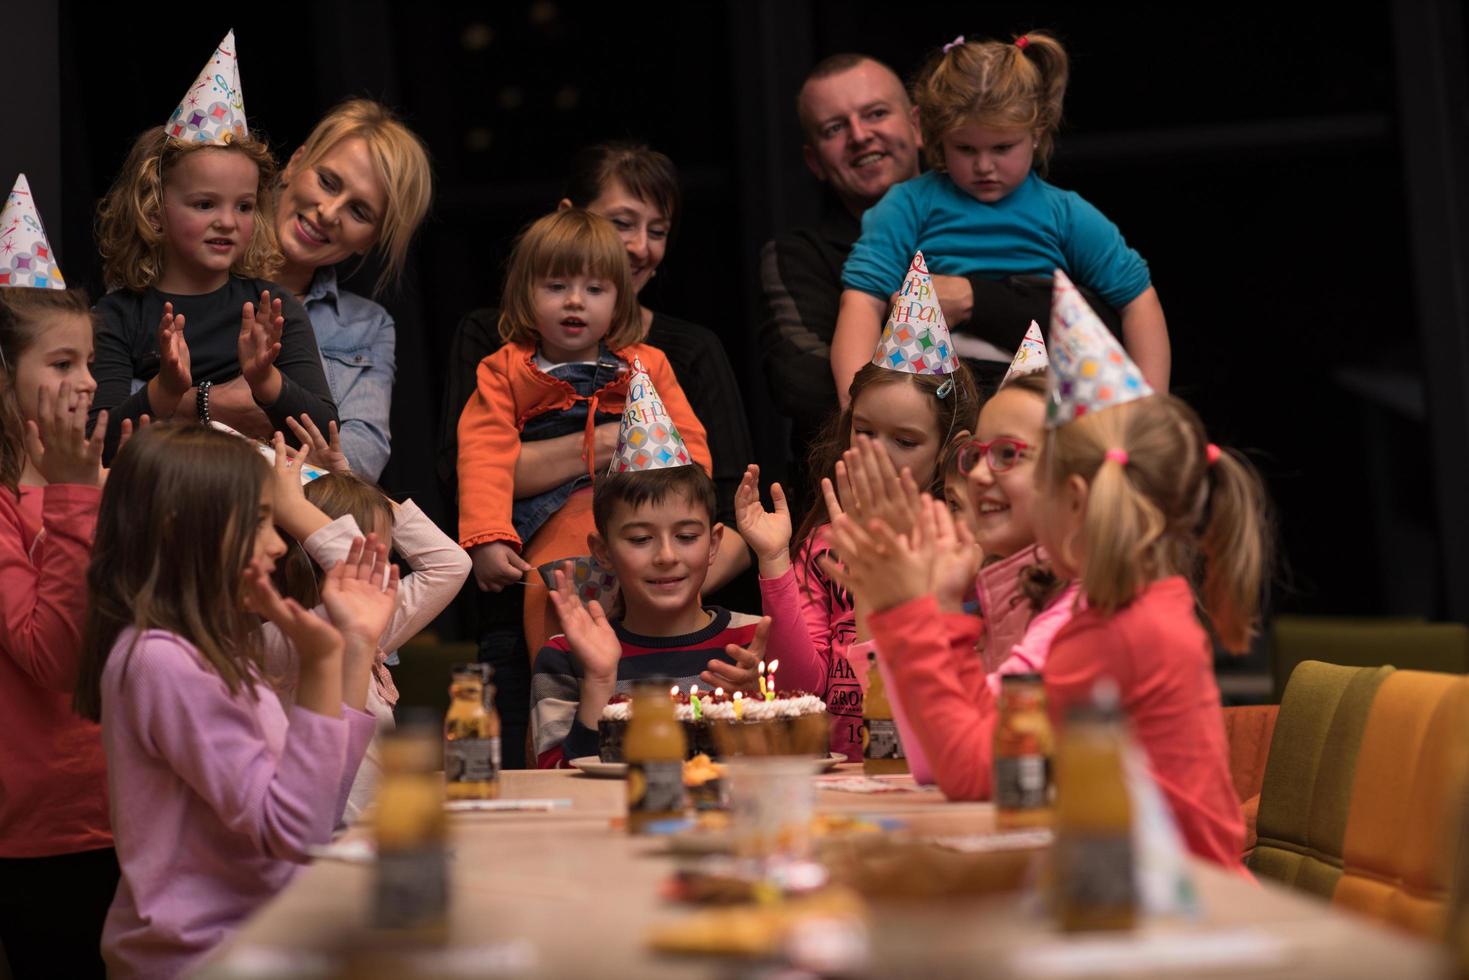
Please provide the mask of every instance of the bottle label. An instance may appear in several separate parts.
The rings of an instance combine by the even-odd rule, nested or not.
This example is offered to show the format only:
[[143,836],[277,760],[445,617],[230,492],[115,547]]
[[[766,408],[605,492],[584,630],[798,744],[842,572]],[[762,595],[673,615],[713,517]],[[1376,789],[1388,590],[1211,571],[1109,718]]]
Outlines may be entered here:
[[1057,888],[1061,900],[1072,907],[1103,910],[1135,907],[1137,902],[1132,837],[1126,830],[1113,834],[1091,833],[1062,833],[1057,836],[1054,855]]
[[380,852],[376,864],[375,916],[377,925],[384,928],[407,928],[431,924],[445,915],[448,903],[447,860],[442,847],[426,847],[402,851]]
[[1042,755],[1024,755],[995,758],[995,785],[994,798],[999,809],[1019,810],[1043,808],[1049,804],[1050,760]]
[[867,735],[864,747],[864,758],[869,759],[906,759],[895,721],[891,719],[871,718],[866,720]]
[[446,782],[452,783],[493,781],[497,778],[501,759],[501,747],[499,738],[468,738],[445,741],[444,762]]
[[679,813],[684,807],[683,765],[680,760],[660,761],[629,762],[627,778],[628,808],[630,813]]

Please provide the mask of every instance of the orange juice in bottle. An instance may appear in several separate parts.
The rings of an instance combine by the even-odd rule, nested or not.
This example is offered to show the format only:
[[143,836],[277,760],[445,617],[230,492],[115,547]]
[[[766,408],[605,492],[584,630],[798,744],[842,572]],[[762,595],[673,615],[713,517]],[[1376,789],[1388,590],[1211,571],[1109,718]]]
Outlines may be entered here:
[[490,707],[493,688],[487,684],[487,668],[479,664],[459,664],[453,668],[450,692],[452,700],[444,722],[444,765],[447,797],[452,800],[497,798],[499,793],[499,772],[501,759],[500,724],[497,713]]
[[877,663],[876,651],[868,651],[868,687],[863,699],[863,754],[864,774],[871,775],[908,773],[909,769],[891,708]]
[[444,808],[444,785],[437,770],[437,742],[432,712],[416,718],[409,716],[395,733],[382,739],[382,779],[378,792],[374,828],[377,846],[374,916],[375,926],[426,941],[439,941],[447,936],[448,876],[446,853],[447,820]]
[[997,827],[1007,829],[1050,825],[1052,817],[1051,807],[1053,734],[1046,708],[1042,676],[1033,674],[1003,675],[993,750],[994,788]]
[[1062,929],[1069,931],[1131,929],[1135,925],[1138,901],[1132,834],[1132,805],[1124,775],[1121,722],[1115,684],[1099,684],[1093,703],[1069,711],[1056,754],[1055,841],[1052,866],[1053,905]]
[[667,685],[663,679],[647,679],[637,683],[633,691],[631,714],[623,740],[624,755],[628,765],[627,781],[628,829],[630,833],[642,833],[649,824],[662,820],[680,818],[685,810],[685,790],[683,782],[683,763],[688,749],[683,728],[678,722]]

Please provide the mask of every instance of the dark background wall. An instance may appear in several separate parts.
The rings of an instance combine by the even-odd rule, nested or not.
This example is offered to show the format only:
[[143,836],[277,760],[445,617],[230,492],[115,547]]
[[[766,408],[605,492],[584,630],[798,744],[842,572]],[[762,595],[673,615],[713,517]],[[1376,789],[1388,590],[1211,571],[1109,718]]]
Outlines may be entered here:
[[458,317],[495,299],[510,237],[560,197],[560,175],[577,145],[614,136],[647,139],[681,166],[687,203],[671,253],[644,297],[651,306],[711,326],[724,340],[742,382],[761,461],[778,473],[783,440],[754,351],[756,250],[774,231],[813,215],[819,189],[801,167],[792,98],[807,67],[836,50],[867,51],[908,76],[932,48],[958,34],[1005,37],[1040,26],[1059,32],[1074,57],[1066,120],[1050,179],[1098,204],[1149,261],[1174,335],[1174,387],[1200,410],[1217,442],[1252,450],[1279,508],[1284,571],[1273,601],[1281,611],[1469,617],[1469,412],[1462,382],[1469,364],[1468,209],[1460,178],[1469,171],[1465,28],[1458,5],[1441,0],[1358,5],[1350,16],[1276,4],[1178,5],[1127,13],[1110,4],[902,3],[813,0],[586,4],[548,1],[459,4],[258,0],[212,20],[195,5],[27,5],[11,50],[29,86],[6,85],[0,180],[27,169],[70,282],[101,289],[90,214],[138,130],[164,120],[226,29],[236,29],[247,114],[285,157],[336,99],[364,93],[396,105],[432,148],[438,178],[436,206],[419,242],[404,291],[385,300],[398,319],[400,371],[394,406],[395,453],[382,482],[451,520],[433,469],[443,361]]

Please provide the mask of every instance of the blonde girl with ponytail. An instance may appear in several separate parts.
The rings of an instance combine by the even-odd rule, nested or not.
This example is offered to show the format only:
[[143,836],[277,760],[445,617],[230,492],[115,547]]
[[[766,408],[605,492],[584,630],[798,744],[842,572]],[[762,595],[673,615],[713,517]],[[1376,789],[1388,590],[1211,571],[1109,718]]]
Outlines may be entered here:
[[[1056,577],[1080,583],[1073,615],[1053,636],[1042,672],[1052,723],[1063,727],[1069,708],[1091,702],[1099,683],[1114,686],[1134,736],[1191,852],[1242,874],[1244,826],[1232,783],[1219,692],[1213,671],[1214,645],[1242,653],[1255,633],[1270,554],[1270,524],[1262,481],[1242,456],[1211,444],[1196,413],[1178,398],[1155,392],[1059,271],[1049,350],[1048,434],[1035,466],[1034,527]],[[951,797],[981,799],[991,794],[991,744],[997,712],[993,693],[976,676],[952,668],[967,661],[981,625],[961,612],[965,577],[973,563],[970,533],[936,503],[910,536],[838,519],[833,535],[847,562],[839,578],[870,612],[866,622],[894,677],[893,688],[909,717],[923,713],[919,735],[925,757],[951,760],[939,785]]]
[[[1060,41],[1048,33],[1033,30],[1010,41],[954,39],[934,55],[912,88],[928,172],[894,187],[862,217],[862,233],[843,268],[843,292],[831,353],[832,372],[844,406],[852,376],[870,356],[889,305],[913,253],[922,250],[935,277],[985,277],[1005,285],[1008,303],[987,295],[984,303],[964,302],[964,297],[942,297],[945,315],[957,320],[956,310],[969,310],[966,321],[949,323],[964,357],[994,364],[996,381],[1032,318],[1045,323],[1052,269],[1061,268],[1082,287],[1089,303],[1100,311],[1155,390],[1167,391],[1171,359],[1166,321],[1146,263],[1108,218],[1074,191],[1062,190],[1043,179],[1055,146],[1069,75],[1069,57]],[[966,278],[957,278],[955,288],[973,291]]]

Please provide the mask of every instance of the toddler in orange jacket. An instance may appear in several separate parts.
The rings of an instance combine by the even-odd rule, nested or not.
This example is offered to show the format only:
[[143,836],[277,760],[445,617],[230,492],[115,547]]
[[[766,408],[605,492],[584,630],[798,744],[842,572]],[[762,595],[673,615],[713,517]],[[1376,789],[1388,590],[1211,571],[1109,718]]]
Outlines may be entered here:
[[[587,534],[595,529],[590,513],[590,483],[599,457],[605,462],[613,446],[602,446],[600,423],[618,423],[623,410],[632,360],[639,359],[659,392],[693,462],[711,470],[704,428],[694,414],[662,352],[640,342],[645,330],[627,267],[625,249],[609,221],[584,210],[573,208],[547,215],[531,225],[516,245],[507,275],[499,330],[506,344],[479,363],[476,391],[463,411],[458,425],[460,542],[470,553],[478,586],[497,593],[543,563],[585,554]],[[571,473],[548,467],[517,473],[522,442],[554,438],[578,432],[584,435],[583,465]],[[543,640],[548,598],[543,584],[532,580],[526,599],[528,649],[537,650]]]

